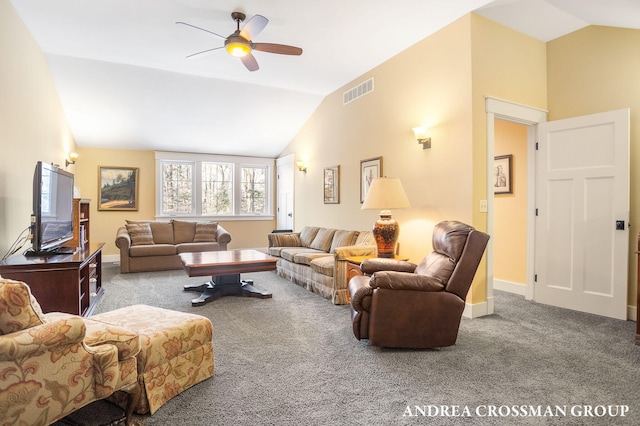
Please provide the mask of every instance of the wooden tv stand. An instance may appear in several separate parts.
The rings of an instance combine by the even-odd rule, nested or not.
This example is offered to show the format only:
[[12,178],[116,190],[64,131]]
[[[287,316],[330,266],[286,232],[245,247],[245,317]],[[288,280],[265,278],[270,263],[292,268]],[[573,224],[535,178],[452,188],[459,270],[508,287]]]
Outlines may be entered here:
[[0,275],[5,278],[26,282],[44,312],[64,312],[77,315],[90,316],[104,292],[101,285],[102,249],[105,243],[91,243],[86,245],[84,249],[77,249],[74,254],[68,254],[44,256],[13,256],[0,263]]

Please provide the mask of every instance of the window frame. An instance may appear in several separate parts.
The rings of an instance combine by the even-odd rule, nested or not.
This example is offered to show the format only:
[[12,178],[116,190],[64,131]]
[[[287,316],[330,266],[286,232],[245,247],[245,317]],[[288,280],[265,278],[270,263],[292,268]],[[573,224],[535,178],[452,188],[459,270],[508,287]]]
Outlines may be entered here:
[[[225,220],[229,221],[240,220],[274,220],[275,186],[274,177],[275,159],[258,157],[226,156],[222,155],[182,153],[155,151],[156,167],[156,208],[155,217],[160,220],[173,218],[190,219]],[[202,213],[202,163],[221,163],[233,165],[233,213],[229,215],[206,215]],[[185,162],[194,164],[193,177],[193,205],[192,212],[185,214],[162,214],[163,163]],[[266,212],[262,214],[248,213],[240,213],[241,199],[241,168],[266,168],[265,202]]]

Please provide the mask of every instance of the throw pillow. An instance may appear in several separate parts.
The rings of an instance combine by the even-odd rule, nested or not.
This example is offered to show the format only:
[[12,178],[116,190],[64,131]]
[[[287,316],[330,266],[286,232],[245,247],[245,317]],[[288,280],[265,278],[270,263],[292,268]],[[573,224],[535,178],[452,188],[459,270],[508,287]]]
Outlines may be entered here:
[[335,229],[320,228],[313,241],[310,246],[311,248],[319,250],[326,252],[329,252],[334,235],[336,231]]
[[319,229],[318,227],[313,227],[305,226],[302,230],[300,234],[301,245],[304,247],[310,247]]
[[354,245],[358,235],[359,235],[359,231],[353,231],[339,230],[335,232],[331,245],[329,253],[334,253],[337,247],[345,247]]
[[215,242],[217,234],[217,222],[196,222],[195,234],[193,242]]
[[177,244],[186,243],[190,243],[194,241],[196,223],[194,222],[188,221],[172,220],[174,235],[174,242]]
[[7,334],[26,329],[39,325],[44,324],[46,320],[38,303],[31,293],[29,288],[25,283],[8,279],[4,279],[0,277],[0,335]]
[[147,223],[127,223],[126,226],[127,232],[128,232],[132,242],[132,246],[141,245],[150,245],[154,244],[153,236],[151,230],[150,225],[147,221]]

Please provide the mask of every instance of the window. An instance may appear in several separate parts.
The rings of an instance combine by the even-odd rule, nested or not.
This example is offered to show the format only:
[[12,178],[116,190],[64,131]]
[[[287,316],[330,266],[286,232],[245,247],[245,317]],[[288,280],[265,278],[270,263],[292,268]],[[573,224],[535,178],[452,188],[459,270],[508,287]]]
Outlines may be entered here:
[[161,152],[156,152],[157,174],[157,217],[207,217],[261,218],[272,219],[272,178],[274,159],[189,154]]
[[173,162],[170,161],[162,163],[162,199],[161,215],[188,214],[193,212],[193,172],[194,164],[185,162]]
[[202,215],[229,215],[233,214],[233,164],[213,163],[202,163]]
[[266,181],[267,171],[266,167],[241,167],[241,213],[246,214],[266,214]]

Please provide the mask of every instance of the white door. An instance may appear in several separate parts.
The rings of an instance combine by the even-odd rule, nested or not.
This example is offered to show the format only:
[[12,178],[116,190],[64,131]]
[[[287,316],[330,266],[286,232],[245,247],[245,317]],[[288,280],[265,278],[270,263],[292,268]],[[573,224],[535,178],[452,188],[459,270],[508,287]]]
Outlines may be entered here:
[[277,229],[289,229],[293,230],[293,202],[294,180],[293,155],[277,159]]
[[536,177],[535,271],[534,299],[539,302],[575,310],[626,320],[626,312],[629,230],[629,109],[620,110],[539,124]]

